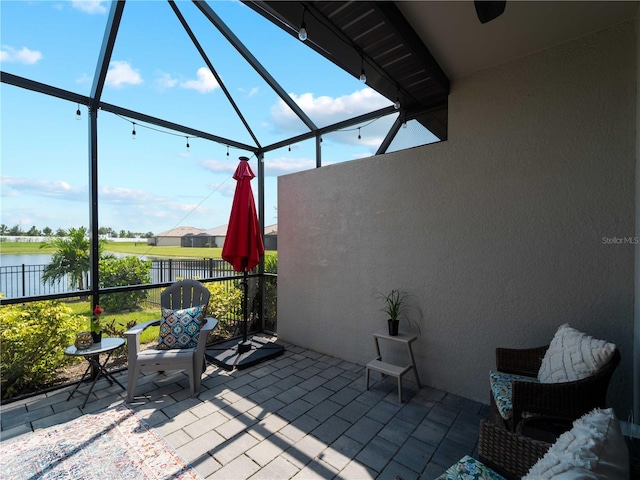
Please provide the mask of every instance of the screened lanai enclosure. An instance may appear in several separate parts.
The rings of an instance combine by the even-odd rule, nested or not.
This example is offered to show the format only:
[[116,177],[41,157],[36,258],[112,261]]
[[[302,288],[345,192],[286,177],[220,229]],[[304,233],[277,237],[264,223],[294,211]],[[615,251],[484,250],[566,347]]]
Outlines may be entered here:
[[[160,232],[187,225],[206,229],[227,223],[233,182],[230,178],[239,156],[248,156],[256,175],[256,198],[261,226],[277,223],[277,176],[446,139],[447,78],[394,4],[383,2],[152,2],[118,1],[110,2],[9,2],[2,5],[3,188],[7,198],[2,207],[3,225],[55,230],[86,227],[91,244],[89,279],[68,294],[78,295],[78,289],[98,301],[101,290],[98,233],[106,231]],[[7,304],[34,298],[64,297],[67,293],[23,294],[1,299]],[[155,275],[152,284],[164,284],[174,279]],[[198,272],[203,280],[220,276]]]
[[[2,2],[2,72],[2,225],[53,230],[85,227],[89,233],[88,281],[66,293],[0,299],[8,307],[37,300],[86,296],[86,302],[102,303],[112,295],[164,287],[176,279],[129,280],[107,287],[99,262],[101,232],[161,233],[184,227],[214,232],[228,223],[238,157],[247,157],[256,177],[252,183],[261,227],[278,225],[278,264],[268,266],[270,251],[248,277],[255,283],[255,330],[276,331],[282,341],[364,366],[375,356],[372,333],[385,326],[375,294],[396,289],[408,291],[424,315],[414,352],[421,383],[480,403],[488,400],[487,372],[494,366],[497,347],[527,348],[546,344],[562,322],[617,345],[622,359],[611,382],[610,400],[620,418],[640,408],[638,213],[638,2],[618,1],[527,2],[507,1],[503,14],[483,22],[473,2],[320,2],[132,1]],[[239,277],[204,273],[197,276],[208,285],[237,282]],[[154,246],[145,244],[143,257],[152,257]],[[267,298],[277,290],[277,308]]]

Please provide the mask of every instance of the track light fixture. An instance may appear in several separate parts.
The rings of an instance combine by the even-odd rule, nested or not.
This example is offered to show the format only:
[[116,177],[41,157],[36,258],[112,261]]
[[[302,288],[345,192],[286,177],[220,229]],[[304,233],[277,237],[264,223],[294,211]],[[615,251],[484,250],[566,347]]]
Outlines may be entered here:
[[305,5],[303,8],[302,20],[300,28],[298,32],[298,36],[299,40],[304,41],[306,41],[308,37],[305,20],[304,19],[307,8]]

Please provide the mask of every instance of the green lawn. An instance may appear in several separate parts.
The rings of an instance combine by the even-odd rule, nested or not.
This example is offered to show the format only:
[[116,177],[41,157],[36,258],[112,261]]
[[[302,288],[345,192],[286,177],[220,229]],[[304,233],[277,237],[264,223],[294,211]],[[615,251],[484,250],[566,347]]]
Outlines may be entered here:
[[[155,257],[185,258],[221,258],[221,248],[199,248],[168,246],[152,246],[143,241],[141,242],[127,242],[120,243],[108,242],[105,247],[105,252],[121,253],[150,256]],[[39,249],[42,243],[8,242],[0,242],[0,253],[11,254],[29,254],[53,252],[53,249]],[[267,251],[266,254],[275,254],[275,251]]]
[[[160,309],[144,309],[139,311],[113,314],[108,312],[104,312],[100,320],[103,328],[107,327],[113,322],[118,330],[125,331],[127,324],[134,321],[138,324],[157,319],[160,319]],[[87,331],[90,327],[91,311],[91,304],[88,302],[70,302],[65,304],[72,309],[73,314],[86,316],[86,321]],[[150,327],[141,334],[141,342],[142,344],[157,340],[159,332],[159,327]]]

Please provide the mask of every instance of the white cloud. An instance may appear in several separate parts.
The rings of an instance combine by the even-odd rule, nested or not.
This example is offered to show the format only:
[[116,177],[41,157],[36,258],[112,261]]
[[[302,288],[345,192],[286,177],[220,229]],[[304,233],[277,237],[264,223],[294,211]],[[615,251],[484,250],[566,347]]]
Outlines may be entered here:
[[170,198],[154,195],[142,190],[131,189],[115,187],[101,187],[99,193],[102,201],[112,204],[141,204],[139,205],[155,204],[163,202],[167,202]]
[[107,12],[106,3],[108,2],[101,0],[71,0],[71,3],[74,8],[89,14],[102,14]]
[[76,83],[84,85],[91,84],[93,81],[93,77],[85,73],[84,72],[81,76],[76,79]]
[[36,50],[31,50],[26,47],[23,47],[19,50],[7,45],[3,45],[0,49],[0,61],[10,63],[34,64],[43,58],[42,53]]
[[180,83],[181,87],[187,89],[192,89],[204,94],[212,91],[220,87],[216,80],[214,76],[209,69],[205,67],[202,67],[197,70],[197,80],[190,80]]
[[155,83],[160,90],[164,90],[175,87],[178,82],[178,80],[174,78],[168,73],[159,71],[158,76],[155,81]]
[[[351,94],[335,98],[327,96],[314,97],[313,93],[306,93],[299,95],[291,93],[291,97],[314,122],[322,126],[338,122],[348,118],[389,106],[391,102],[370,88],[365,88]],[[271,120],[279,132],[298,132],[300,127],[300,121],[293,111],[280,99],[276,104],[271,107]]]
[[131,67],[127,61],[112,61],[110,64],[106,79],[106,84],[115,87],[119,87],[125,84],[137,85],[143,83],[143,80],[139,72]]
[[313,169],[316,165],[315,159],[303,158],[294,158],[286,157],[268,158],[265,158],[265,176],[278,176],[284,174]]
[[252,97],[258,94],[259,90],[259,87],[252,87],[251,89],[247,91],[245,88],[238,88],[238,91],[241,93],[246,94],[247,97]]
[[229,161],[225,162],[217,160],[206,160],[201,163],[208,170],[215,173],[227,173],[231,175],[234,173],[236,168],[237,168],[237,164],[233,163]]
[[0,180],[2,187],[2,196],[11,197],[16,197],[24,195],[33,195],[50,198],[56,198],[72,200],[77,200],[82,196],[86,198],[86,189],[73,188],[69,183],[62,181],[51,181],[20,177],[2,176]]

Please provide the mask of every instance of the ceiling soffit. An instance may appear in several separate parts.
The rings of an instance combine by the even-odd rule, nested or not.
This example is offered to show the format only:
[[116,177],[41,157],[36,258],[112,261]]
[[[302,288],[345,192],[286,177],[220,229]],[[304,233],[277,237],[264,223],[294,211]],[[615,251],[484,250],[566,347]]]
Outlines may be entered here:
[[440,138],[446,138],[446,108],[449,89],[449,80],[422,41],[393,2],[358,1],[347,2],[337,1],[244,1],[247,5],[281,28],[297,38],[303,15],[308,34],[307,45],[344,70],[358,78],[363,67],[367,78],[366,84],[390,100],[399,99],[406,119],[416,119]]

